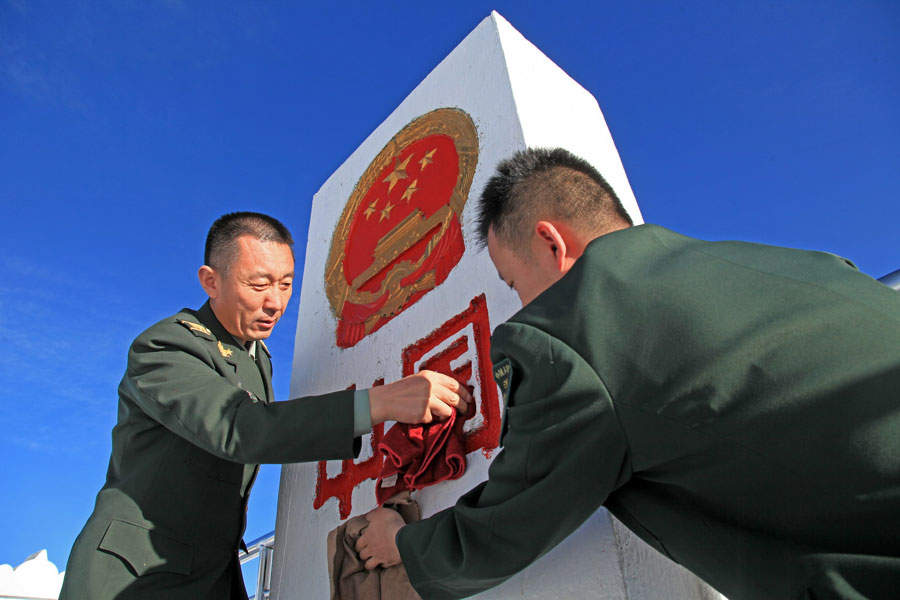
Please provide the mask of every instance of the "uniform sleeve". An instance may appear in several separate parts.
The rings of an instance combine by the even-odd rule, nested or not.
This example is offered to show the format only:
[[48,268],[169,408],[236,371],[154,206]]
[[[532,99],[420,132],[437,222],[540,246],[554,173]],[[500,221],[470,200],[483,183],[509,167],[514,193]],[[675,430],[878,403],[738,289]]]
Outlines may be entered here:
[[217,371],[207,345],[211,343],[196,337],[177,324],[153,327],[136,340],[129,351],[128,366],[119,390],[123,397],[131,398],[147,415],[186,440],[221,458],[245,464],[302,462],[316,460],[352,458],[359,450],[359,441],[353,437],[353,391],[346,391],[267,404],[258,401],[246,391],[231,383]]
[[400,530],[397,542],[410,581],[423,598],[438,599],[463,598],[498,585],[539,558],[577,529],[629,475],[626,443],[607,390],[595,372],[570,346],[529,325],[509,323],[497,327],[492,340],[492,358],[495,364],[508,357],[513,369],[503,446],[489,470],[488,480],[459,499],[455,506]]

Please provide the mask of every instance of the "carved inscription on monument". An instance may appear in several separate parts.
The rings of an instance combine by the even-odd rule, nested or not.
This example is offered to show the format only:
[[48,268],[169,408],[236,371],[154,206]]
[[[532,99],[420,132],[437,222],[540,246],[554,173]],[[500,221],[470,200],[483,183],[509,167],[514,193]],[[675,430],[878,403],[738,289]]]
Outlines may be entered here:
[[[424,369],[438,371],[453,377],[471,390],[476,404],[475,415],[464,424],[466,454],[479,450],[488,457],[498,445],[502,416],[496,384],[492,377],[492,368],[489,355],[490,341],[490,325],[485,296],[480,295],[472,299],[468,308],[445,322],[432,332],[421,339],[408,345],[402,352],[403,376],[409,375]],[[376,427],[367,446],[357,460],[320,462],[317,467],[317,484],[313,508],[318,509],[331,497],[338,499],[340,518],[345,520],[352,512],[352,495],[354,488],[364,481],[378,478],[384,458],[374,450],[384,435],[384,424]],[[328,469],[339,465],[339,472],[329,476]],[[376,385],[382,384],[384,380],[377,380]]]
[[[461,219],[478,160],[478,134],[470,117],[460,109],[444,108],[427,113],[409,123],[386,144],[359,179],[337,223],[325,269],[325,291],[338,322],[335,335],[337,347],[349,348],[393,319],[444,281],[465,253]],[[396,360],[401,363],[403,376],[427,369],[449,374],[474,392],[476,413],[465,425],[466,453],[480,450],[487,455],[497,446],[501,421],[498,394],[491,375],[489,352],[490,326],[484,294],[471,300],[469,307],[418,340],[399,340],[408,344]],[[362,482],[378,477],[384,459],[375,451],[384,434],[384,424],[376,428],[359,459],[318,463],[314,509],[321,508],[330,497],[338,500],[340,517],[345,520],[352,512],[352,491]]]

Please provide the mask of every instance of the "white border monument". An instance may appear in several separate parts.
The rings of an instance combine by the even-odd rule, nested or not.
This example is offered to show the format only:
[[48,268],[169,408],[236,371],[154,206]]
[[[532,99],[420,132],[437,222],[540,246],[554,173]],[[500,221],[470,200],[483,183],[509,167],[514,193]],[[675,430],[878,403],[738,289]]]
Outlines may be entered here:
[[[592,162],[610,183],[637,224],[641,214],[596,100],[496,13],[491,14],[451,52],[320,188],[313,201],[293,365],[291,396],[311,395],[349,387],[366,388],[439,363],[459,375],[475,390],[479,413],[467,425],[467,470],[461,478],[413,493],[425,517],[453,504],[458,497],[485,479],[490,462],[500,449],[496,447],[502,409],[487,357],[490,330],[521,308],[517,296],[499,279],[486,252],[475,243],[475,210],[480,193],[499,161],[526,147],[562,146]],[[719,598],[706,585],[641,542],[601,509],[567,540],[522,573],[478,598]],[[373,452],[372,435],[366,435],[358,460],[284,466],[281,477],[272,586],[274,599],[287,600],[329,598],[326,535],[345,519],[375,508],[375,482],[381,458]],[[565,508],[565,498],[547,510],[547,519]],[[444,168],[455,180],[443,181],[433,175]]]

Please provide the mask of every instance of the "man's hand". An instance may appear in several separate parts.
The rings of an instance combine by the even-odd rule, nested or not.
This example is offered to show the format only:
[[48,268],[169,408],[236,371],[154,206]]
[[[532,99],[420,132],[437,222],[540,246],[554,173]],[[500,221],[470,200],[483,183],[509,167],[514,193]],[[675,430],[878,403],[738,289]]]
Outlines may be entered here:
[[391,509],[385,508],[377,508],[366,514],[368,525],[356,544],[356,549],[361,559],[365,561],[366,569],[371,570],[379,566],[388,567],[402,563],[396,543],[396,534],[404,525],[403,519],[399,513]]
[[464,415],[467,411],[469,404],[473,402],[472,397],[468,390],[454,379],[441,373],[424,370],[393,383],[369,389],[370,413],[373,426],[388,420],[411,424],[427,423],[448,418],[454,408]]

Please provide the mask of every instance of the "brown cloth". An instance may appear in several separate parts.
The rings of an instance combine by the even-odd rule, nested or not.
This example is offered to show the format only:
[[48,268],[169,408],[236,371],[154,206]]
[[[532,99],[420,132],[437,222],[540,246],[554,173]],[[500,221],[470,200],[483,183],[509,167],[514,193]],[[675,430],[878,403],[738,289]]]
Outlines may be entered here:
[[[368,524],[364,514],[350,519],[328,533],[327,542],[329,576],[331,587],[331,600],[422,600],[409,582],[405,569],[402,564],[386,568],[378,567],[370,571],[365,568],[365,563],[358,555],[355,548],[357,540],[361,536]],[[420,519],[419,505],[406,492],[398,495],[384,503],[384,506],[398,511],[407,524]]]

